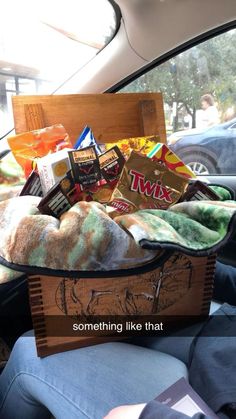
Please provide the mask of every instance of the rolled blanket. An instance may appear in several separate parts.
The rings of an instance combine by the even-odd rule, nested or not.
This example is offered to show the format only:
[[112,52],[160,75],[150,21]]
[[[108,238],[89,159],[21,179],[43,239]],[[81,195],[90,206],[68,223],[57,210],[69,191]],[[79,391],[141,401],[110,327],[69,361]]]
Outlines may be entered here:
[[133,237],[137,244],[145,248],[152,249],[164,248],[168,249],[179,250],[194,256],[199,256],[208,255],[217,251],[224,245],[236,229],[236,201],[191,201],[175,204],[166,211],[152,209],[142,210],[132,214],[116,217],[115,221]]
[[142,249],[123,229],[108,216],[103,205],[95,202],[86,202],[82,201],[76,204],[68,211],[63,214],[59,220],[51,216],[40,214],[37,208],[40,198],[28,196],[23,196],[4,201],[0,205],[0,255],[5,261],[19,265],[26,265],[49,268],[59,270],[111,270],[129,268],[140,265],[152,259],[157,252]]

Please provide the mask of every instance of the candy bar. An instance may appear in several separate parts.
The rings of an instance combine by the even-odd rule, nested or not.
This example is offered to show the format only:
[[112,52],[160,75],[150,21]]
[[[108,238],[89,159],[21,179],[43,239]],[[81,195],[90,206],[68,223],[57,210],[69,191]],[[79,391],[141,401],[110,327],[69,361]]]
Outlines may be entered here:
[[211,200],[215,201],[220,200],[220,197],[211,189],[206,185],[200,181],[195,181],[195,182],[188,186],[188,188],[180,200],[181,202],[188,201],[196,201],[207,200]]
[[33,196],[37,196],[41,197],[43,196],[43,192],[39,175],[36,171],[32,171],[25,184],[23,188],[20,193],[20,196],[29,195]]
[[51,215],[57,218],[59,218],[63,213],[69,209],[79,200],[79,196],[81,192],[79,185],[76,185],[71,172],[68,172],[64,178],[59,182],[51,188],[51,189],[43,199],[40,202],[38,207],[39,211],[43,214]]

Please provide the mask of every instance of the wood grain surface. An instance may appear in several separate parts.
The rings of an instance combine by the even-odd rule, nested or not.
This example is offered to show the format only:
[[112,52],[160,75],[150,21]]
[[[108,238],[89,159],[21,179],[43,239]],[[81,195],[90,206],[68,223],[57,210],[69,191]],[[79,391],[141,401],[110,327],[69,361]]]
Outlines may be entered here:
[[192,316],[208,314],[212,295],[215,264],[215,255],[208,257],[190,257],[180,253],[174,253],[161,267],[142,274],[123,277],[99,278],[67,278],[37,275],[29,277],[29,284],[30,300],[38,354],[42,357],[53,353],[98,343],[114,339],[114,336],[80,336],[72,333],[72,323],[78,317],[85,316],[122,316],[129,321],[133,316],[152,315],[156,316],[158,322],[158,316]]
[[162,96],[160,93],[127,93],[109,94],[86,94],[39,96],[13,96],[12,100],[13,106],[13,111],[16,133],[20,133],[38,128],[60,123],[64,125],[74,144],[85,125],[91,126],[95,136],[99,143],[112,142],[121,139],[146,135],[150,135],[159,134],[162,143],[166,143],[166,135]]

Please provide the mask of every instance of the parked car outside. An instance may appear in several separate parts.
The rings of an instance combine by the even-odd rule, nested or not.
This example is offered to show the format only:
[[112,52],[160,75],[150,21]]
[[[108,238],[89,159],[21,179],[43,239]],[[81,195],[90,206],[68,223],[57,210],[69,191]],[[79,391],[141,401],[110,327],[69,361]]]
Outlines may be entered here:
[[234,174],[236,169],[235,164],[236,138],[236,118],[235,118],[227,122],[219,124],[204,130],[199,130],[195,129],[177,132],[171,135],[168,139],[168,145],[197,175],[220,174]]

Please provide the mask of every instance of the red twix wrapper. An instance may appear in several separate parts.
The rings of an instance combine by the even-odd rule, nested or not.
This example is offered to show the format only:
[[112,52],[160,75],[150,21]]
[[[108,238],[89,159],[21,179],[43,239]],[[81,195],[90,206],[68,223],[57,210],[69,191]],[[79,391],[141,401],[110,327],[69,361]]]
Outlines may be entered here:
[[125,165],[119,181],[113,193],[111,201],[109,205],[115,208],[118,213],[128,213],[133,212],[139,209],[155,208],[160,209],[166,209],[178,201],[185,190],[188,183],[187,179],[171,171],[167,167],[149,159],[149,158],[132,151],[131,155]]

